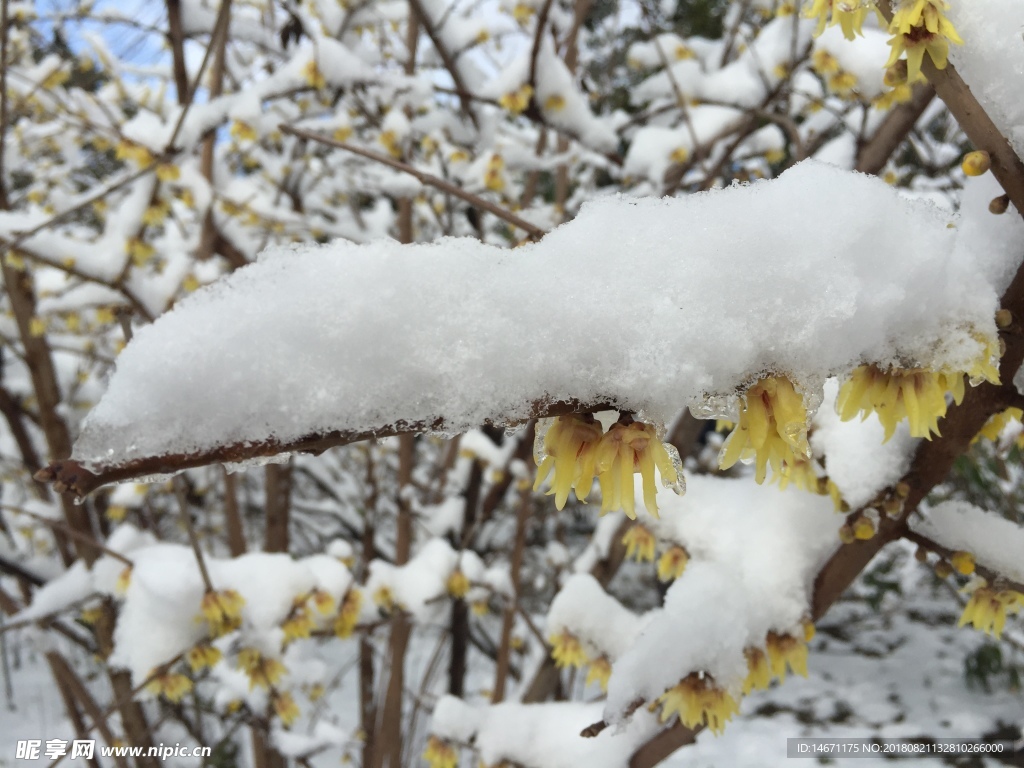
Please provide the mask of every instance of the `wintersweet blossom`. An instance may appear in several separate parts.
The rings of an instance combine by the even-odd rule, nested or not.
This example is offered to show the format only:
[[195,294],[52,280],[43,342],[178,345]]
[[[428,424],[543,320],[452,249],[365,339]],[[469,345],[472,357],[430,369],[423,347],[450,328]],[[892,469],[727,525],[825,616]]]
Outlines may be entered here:
[[775,473],[782,473],[785,462],[794,463],[800,458],[806,458],[810,453],[807,437],[807,414],[802,397],[789,379],[783,376],[767,376],[750,387],[742,398],[738,423],[725,442],[720,459],[720,467],[725,470],[735,465],[737,461],[753,459],[756,465],[755,482],[763,483],[770,465]]
[[458,754],[452,745],[446,741],[435,736],[429,736],[426,748],[423,754],[423,758],[431,768],[457,768],[458,764]]
[[446,585],[447,591],[450,596],[457,599],[464,598],[468,592],[470,587],[470,583],[468,577],[460,570],[456,570],[448,577]]
[[911,436],[931,439],[932,434],[939,435],[938,421],[945,416],[947,409],[946,395],[950,393],[957,404],[962,400],[964,393],[963,374],[934,372],[923,368],[900,369],[894,368],[884,371],[872,364],[858,367],[841,388],[835,405],[842,421],[848,421],[860,414],[863,421],[872,412],[876,413],[885,431],[884,442],[892,437],[899,422],[907,418]]
[[560,511],[566,503],[570,489],[574,490],[580,500],[585,501],[590,491],[596,472],[597,447],[602,435],[601,425],[589,414],[556,417],[544,437],[543,444],[544,459],[537,458],[539,466],[533,490],[537,491],[554,469],[554,478],[549,493],[554,494],[556,507]]
[[746,696],[755,689],[768,689],[772,679],[772,674],[766,653],[758,647],[748,647],[744,652],[748,667],[748,674],[743,683],[743,692]]
[[728,692],[717,687],[710,676],[692,673],[659,697],[658,701],[662,704],[661,721],[667,720],[677,713],[683,725],[689,729],[705,724],[713,733],[718,734],[724,730],[725,724],[735,714],[739,712],[738,704]]
[[970,624],[976,629],[999,638],[1005,626],[1007,615],[1012,615],[1024,609],[1024,593],[1008,589],[998,590],[990,587],[982,580],[979,585],[974,589],[958,623],[958,628]]
[[950,41],[961,46],[963,41],[945,14],[950,4],[944,0],[902,0],[895,9],[889,31],[894,37],[888,41],[893,50],[886,66],[892,66],[905,52],[908,66],[908,80],[913,83],[920,76],[924,53],[928,54],[937,69],[942,70],[946,66]]
[[603,691],[607,692],[608,684],[612,669],[610,661],[606,656],[603,655],[591,661],[589,667],[586,679],[586,686],[595,682],[598,683]]
[[641,473],[644,503],[648,512],[656,517],[658,513],[656,498],[655,466],[659,470],[663,483],[681,492],[682,479],[676,467],[678,460],[659,439],[652,425],[634,421],[626,422],[620,420],[609,429],[601,439],[597,449],[596,458],[598,475],[602,496],[602,513],[622,509],[630,519],[636,519],[633,474]]
[[362,603],[362,592],[358,589],[352,588],[346,594],[334,624],[334,633],[340,638],[346,638],[352,635],[358,622]]
[[256,687],[271,688],[279,681],[287,670],[279,660],[264,656],[260,651],[254,648],[244,648],[238,652],[238,666],[249,677],[250,691]]
[[186,655],[186,660],[193,672],[198,672],[206,668],[212,667],[222,659],[223,653],[217,648],[208,644],[200,644],[190,649]]
[[192,690],[193,682],[183,674],[166,672],[156,676],[146,684],[146,690],[158,696],[162,696],[172,703],[177,703],[181,701],[185,694]]
[[631,558],[639,562],[653,561],[655,556],[656,542],[654,534],[645,526],[638,524],[633,524],[623,536],[622,541],[626,548],[626,559]]
[[831,26],[840,25],[845,38],[853,41],[858,34],[862,35],[862,27],[867,14],[875,7],[873,0],[812,0],[803,13],[804,17],[817,19],[818,23],[814,35],[818,36],[822,34],[827,24]]
[[290,727],[298,718],[300,714],[300,710],[291,693],[287,692],[280,692],[275,695],[273,699],[273,708],[275,713],[285,727]]
[[204,595],[201,605],[201,615],[207,622],[211,636],[219,637],[241,627],[241,611],[245,603],[244,598],[235,590],[210,591]]
[[769,632],[766,639],[766,646],[770,670],[773,676],[784,682],[786,677],[787,667],[793,672],[807,678],[808,649],[805,641],[792,635]]
[[578,638],[566,629],[562,632],[549,638],[549,642],[552,648],[551,655],[558,668],[573,667],[581,668],[587,664],[587,657]]
[[662,554],[658,561],[657,570],[659,580],[663,582],[672,581],[680,577],[683,573],[689,560],[689,555],[686,549],[677,545],[671,547]]
[[315,626],[315,622],[307,609],[303,608],[296,609],[282,624],[281,627],[284,633],[284,643],[286,644],[295,640],[309,638]]

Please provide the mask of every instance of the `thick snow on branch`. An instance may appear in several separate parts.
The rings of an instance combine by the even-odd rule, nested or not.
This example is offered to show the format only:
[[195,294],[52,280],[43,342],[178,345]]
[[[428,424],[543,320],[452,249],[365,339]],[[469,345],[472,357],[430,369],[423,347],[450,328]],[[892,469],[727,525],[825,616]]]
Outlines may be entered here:
[[[606,199],[586,204],[577,218],[536,243],[509,251],[459,237],[424,245],[400,245],[393,241],[267,250],[258,262],[191,296],[138,334],[120,357],[106,394],[87,419],[73,457],[87,464],[115,465],[142,457],[192,452],[229,444],[272,439],[283,442],[330,431],[368,431],[402,423],[459,432],[489,420],[506,421],[528,417],[539,401],[612,402],[663,424],[682,405],[709,394],[730,395],[764,371],[782,372],[813,394],[828,374],[844,374],[865,361],[963,370],[982,353],[981,337],[993,338],[997,292],[990,256],[959,243],[954,217],[924,202],[908,200],[877,179],[806,161],[776,179],[678,199]],[[1010,262],[1020,254],[1005,251],[998,257]]]
[[964,41],[964,46],[950,46],[950,59],[986,111],[1020,156],[1024,156],[1024,101],[1020,97],[1024,84],[1024,5],[1018,0],[962,0],[950,4],[949,17]]
[[629,725],[620,732],[609,729],[592,738],[581,738],[580,731],[601,718],[601,703],[558,702],[537,704],[504,703],[490,706],[474,707],[453,696],[445,696],[436,703],[430,731],[441,738],[457,743],[473,743],[485,765],[497,765],[505,761],[535,768],[574,768],[585,765],[589,768],[617,768],[628,764],[632,753],[658,732],[657,716],[645,711],[638,712]]
[[809,601],[813,580],[822,562],[838,545],[836,532],[841,522],[827,497],[758,485],[746,479],[726,479],[704,476],[690,477],[687,495],[662,494],[661,519],[643,521],[660,539],[683,546],[689,554],[689,564],[667,592],[663,607],[643,617],[644,627],[627,652],[614,660],[605,717],[610,722],[621,719],[636,699],[652,700],[692,672],[709,672],[722,688],[739,688],[748,672],[744,648],[763,646],[769,631],[802,635],[801,622],[810,614]]
[[923,517],[914,516],[910,520],[914,530],[949,549],[971,552],[977,561],[1000,574],[1024,584],[1024,528],[1008,520],[963,501],[948,501],[929,508]]

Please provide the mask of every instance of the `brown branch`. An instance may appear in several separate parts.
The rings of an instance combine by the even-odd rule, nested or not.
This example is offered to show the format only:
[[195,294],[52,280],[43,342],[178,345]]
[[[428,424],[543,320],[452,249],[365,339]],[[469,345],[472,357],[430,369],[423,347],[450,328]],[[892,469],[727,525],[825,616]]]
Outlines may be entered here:
[[282,124],[278,128],[283,132],[305,139],[348,151],[410,175],[421,182],[461,199],[481,210],[491,213],[512,225],[526,231],[532,239],[538,240],[546,234],[544,230],[524,220],[507,210],[479,196],[468,192],[440,178],[419,170],[405,163],[383,154],[342,142],[326,136]]
[[420,0],[409,0],[410,8],[414,17],[418,19],[437,51],[456,88],[460,93],[460,103],[463,113],[468,116],[474,127],[479,127],[477,117],[472,108],[471,100],[462,94],[468,91],[459,71],[455,60],[440,39],[439,34]]
[[878,174],[894,152],[904,140],[936,95],[934,88],[927,84],[914,85],[911,101],[897,105],[891,109],[868,141],[859,150],[855,170],[870,174]]
[[[187,469],[221,463],[235,463],[276,456],[286,453],[308,453],[317,455],[330,448],[364,440],[424,432],[445,430],[445,419],[437,418],[428,422],[399,422],[374,429],[312,434],[294,441],[282,442],[272,439],[257,441],[233,443],[191,453],[178,453],[147,457],[116,464],[93,464],[91,469],[78,460],[57,461],[36,473],[35,478],[41,482],[50,482],[58,492],[71,491],[81,497],[104,485],[152,475],[173,474]],[[531,418],[548,417],[613,409],[614,405],[609,403],[587,404],[573,400],[552,402],[540,401],[535,403]],[[498,427],[515,426],[512,422],[496,420],[487,423]]]
[[[950,549],[926,536],[909,528],[902,533],[902,538],[915,544],[937,555],[948,562],[956,551]],[[983,578],[990,584],[999,584],[1003,588],[1019,592],[1024,594],[1024,585],[1009,578],[981,562],[976,562],[974,573]]]

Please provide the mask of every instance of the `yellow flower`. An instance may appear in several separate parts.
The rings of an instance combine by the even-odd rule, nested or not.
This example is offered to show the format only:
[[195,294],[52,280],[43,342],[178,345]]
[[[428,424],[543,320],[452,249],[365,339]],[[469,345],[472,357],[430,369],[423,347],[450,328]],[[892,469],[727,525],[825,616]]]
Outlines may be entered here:
[[973,439],[972,444],[983,438],[993,441],[997,440],[1007,425],[1012,421],[1020,421],[1024,420],[1024,410],[1015,407],[1011,407],[1001,412],[993,415]]
[[191,680],[184,675],[177,673],[165,673],[155,677],[146,684],[146,689],[156,695],[163,695],[169,702],[176,703],[181,701],[185,694],[192,690],[193,685]]
[[781,635],[774,632],[768,632],[766,643],[769,664],[772,674],[782,682],[785,681],[787,666],[793,672],[807,678],[808,647],[804,641],[791,635],[785,634]]
[[372,598],[375,604],[384,612],[391,612],[395,606],[395,600],[393,590],[387,585],[382,585],[373,593]]
[[279,660],[265,657],[256,648],[244,648],[238,652],[238,666],[249,678],[251,691],[255,687],[269,688],[278,683],[286,670],[284,666]]
[[955,570],[962,575],[969,575],[974,573],[976,566],[975,559],[972,553],[965,551],[955,551],[950,558],[950,563]]
[[335,634],[340,638],[346,638],[352,635],[358,622],[361,609],[362,597],[360,590],[352,587],[346,594],[342,605],[334,624]]
[[534,13],[534,9],[530,6],[523,3],[517,3],[514,7],[512,13],[515,20],[521,25],[525,25]]
[[159,180],[163,182],[172,182],[178,180],[180,177],[180,170],[177,165],[169,163],[162,163],[157,166],[156,173]]
[[892,368],[884,372],[874,365],[860,366],[841,387],[836,406],[841,419],[845,421],[852,420],[859,412],[864,420],[874,410],[885,430],[885,442],[891,438],[899,422],[907,417],[911,436],[931,439],[932,434],[939,435],[938,421],[945,416],[947,410],[946,395],[951,394],[958,405],[964,394],[963,373],[937,373],[923,368],[901,369]]
[[830,75],[839,72],[841,68],[837,60],[831,53],[824,49],[819,48],[814,51],[811,58],[811,66],[819,75]]
[[768,689],[771,683],[772,675],[767,656],[760,648],[751,647],[744,650],[748,668],[748,674],[743,684],[743,692],[746,696],[754,689]]
[[997,591],[987,586],[979,586],[973,592],[958,623],[958,628],[969,624],[981,631],[999,638],[1005,626],[1007,615],[1019,612],[1024,606],[1024,593],[1011,590],[1003,590]]
[[147,148],[129,141],[123,139],[118,145],[115,151],[115,157],[119,160],[129,160],[142,169],[150,167],[155,161],[151,153]]
[[597,461],[598,477],[602,494],[602,513],[622,509],[630,519],[636,519],[633,474],[641,473],[644,503],[648,512],[657,518],[658,510],[656,500],[657,489],[654,474],[655,466],[660,471],[663,483],[670,486],[679,486],[682,480],[677,471],[673,457],[665,446],[658,438],[652,425],[634,421],[627,423],[619,421],[602,437],[597,449]]
[[963,41],[943,12],[950,6],[946,0],[903,0],[895,11],[888,31],[895,36],[888,41],[893,50],[886,67],[893,65],[905,51],[908,69],[908,82],[915,82],[921,74],[921,65],[926,51],[938,70],[945,69],[950,41],[961,46]]
[[655,556],[656,540],[652,532],[644,526],[639,524],[633,524],[623,536],[622,541],[626,548],[626,557],[634,559],[639,562],[653,561]]
[[346,142],[353,134],[353,130],[351,126],[343,126],[336,129],[332,135],[335,141]]
[[551,655],[558,668],[571,667],[581,668],[587,664],[587,657],[579,640],[569,630],[563,630],[560,634],[551,636],[548,640],[552,647]]
[[332,614],[336,608],[336,600],[328,593],[319,589],[315,589],[311,596],[314,605],[320,615],[325,616]]
[[319,69],[315,60],[312,60],[305,65],[303,71],[303,75],[306,82],[309,86],[317,90],[324,88],[326,84],[325,78]]
[[212,637],[218,637],[239,628],[241,624],[241,610],[245,603],[244,599],[234,590],[208,592],[204,597],[201,606],[202,617],[206,619]]
[[148,207],[144,212],[142,216],[142,222],[148,226],[155,226],[161,224],[166,218],[170,210],[170,206],[167,202],[163,201]]
[[131,237],[126,242],[126,252],[134,265],[138,267],[144,266],[155,254],[155,249],[152,245],[137,237]]
[[401,140],[393,130],[383,130],[378,138],[378,140],[387,150],[390,155],[395,158],[401,157],[402,151]]
[[488,162],[485,173],[484,182],[486,188],[498,192],[502,192],[505,188],[506,184],[503,172],[505,165],[503,158],[497,154],[493,154]]
[[716,735],[724,731],[725,723],[740,711],[738,705],[729,693],[716,687],[710,676],[703,676],[693,673],[660,696],[658,700],[662,705],[661,719],[663,722],[676,713],[685,727],[692,728],[705,724]]
[[212,645],[204,644],[200,644],[190,649],[186,655],[186,659],[193,672],[198,672],[206,668],[212,667],[221,660],[222,656],[221,651]]
[[120,522],[124,520],[127,515],[128,509],[122,505],[111,505],[106,508],[105,515],[107,519],[113,522]]
[[465,597],[470,587],[470,581],[461,570],[456,570],[449,576],[446,586],[448,592],[453,598],[460,599]]
[[855,36],[862,33],[862,25],[868,13],[874,6],[873,0],[812,0],[811,4],[806,8],[803,14],[805,18],[817,18],[818,23],[814,35],[819,36],[824,30],[828,23],[830,27],[839,24],[847,40],[854,40]]
[[299,608],[281,625],[284,632],[284,644],[300,639],[309,638],[314,627],[315,623],[309,613],[305,608]]
[[685,147],[677,147],[670,153],[669,158],[672,163],[679,164],[685,163],[689,157],[689,150]]
[[121,571],[116,582],[115,589],[119,594],[125,594],[127,591],[131,581],[132,571],[132,566],[128,566]]
[[533,94],[533,87],[528,84],[524,84],[514,91],[509,92],[501,96],[498,101],[499,105],[514,115],[518,115],[525,111],[529,105]]
[[579,500],[585,501],[590,491],[596,471],[596,452],[602,433],[601,425],[589,414],[578,415],[573,414],[556,418],[544,437],[543,445],[544,459],[537,458],[539,466],[534,486],[536,492],[554,468],[554,479],[549,494],[555,494],[556,509],[561,510],[566,503],[570,489],[574,489]]
[[285,727],[290,727],[300,715],[300,710],[291,693],[287,692],[282,692],[273,697],[273,708],[275,713]]
[[795,462],[798,457],[807,457],[810,453],[807,437],[807,413],[802,398],[788,378],[781,376],[770,376],[762,379],[750,387],[742,399],[738,424],[724,444],[720,460],[720,468],[728,469],[741,459],[755,459],[757,484],[764,482],[769,464],[775,473],[782,473],[784,462]]
[[431,768],[457,768],[458,762],[458,754],[452,745],[446,741],[434,736],[430,736],[427,742],[423,757]]
[[610,662],[606,656],[603,655],[591,661],[585,683],[589,685],[597,681],[603,691],[607,692],[608,684],[612,670]]
[[840,96],[845,97],[851,96],[856,88],[858,83],[858,78],[854,73],[840,70],[828,77],[827,82],[830,91]]
[[566,105],[566,100],[564,96],[560,94],[552,94],[545,100],[544,105],[545,111],[554,112],[558,112],[564,109]]
[[684,571],[689,559],[689,555],[685,548],[678,546],[673,546],[662,554],[658,562],[657,571],[659,580],[663,582],[671,581],[680,577]]

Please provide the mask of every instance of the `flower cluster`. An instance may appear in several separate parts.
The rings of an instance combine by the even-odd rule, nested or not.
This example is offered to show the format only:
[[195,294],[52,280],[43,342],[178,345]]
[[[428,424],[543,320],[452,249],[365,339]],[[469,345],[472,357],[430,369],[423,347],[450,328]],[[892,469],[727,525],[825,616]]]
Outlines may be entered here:
[[761,379],[748,389],[741,401],[739,420],[736,427],[725,442],[720,459],[720,467],[727,470],[741,460],[753,460],[756,465],[756,483],[764,483],[769,465],[776,474],[782,474],[786,465],[794,465],[810,456],[810,450],[807,439],[807,413],[802,397],[789,379],[783,376],[769,376]]
[[208,592],[204,595],[201,605],[201,615],[207,622],[211,636],[216,638],[241,627],[241,611],[245,601],[237,591],[229,590]]
[[837,410],[842,420],[848,421],[860,414],[863,420],[872,412],[876,413],[885,430],[885,442],[891,438],[899,422],[907,418],[911,436],[931,439],[932,434],[939,435],[938,421],[945,416],[947,409],[946,395],[950,394],[958,405],[964,394],[963,374],[940,373],[921,368],[903,369],[894,368],[884,371],[872,364],[858,367],[841,388],[837,401]]
[[428,740],[426,748],[423,754],[423,758],[431,768],[456,768],[458,764],[458,753],[450,743],[436,736],[431,735]]
[[774,677],[781,682],[785,681],[787,670],[805,677],[807,676],[808,649],[807,644],[814,635],[814,625],[807,621],[804,625],[804,637],[800,638],[793,635],[769,632],[766,638],[765,650],[754,647],[746,648],[745,653],[748,666],[748,674],[743,685],[743,691],[745,695],[756,689],[767,689]]
[[548,639],[552,647],[551,655],[558,668],[571,667],[581,668],[587,664],[587,656],[579,639],[568,630],[564,630]]
[[556,508],[563,509],[570,490],[574,490],[578,499],[585,502],[595,477],[599,480],[602,496],[601,513],[622,509],[632,519],[636,518],[633,475],[639,473],[642,479],[644,503],[649,514],[657,516],[655,466],[659,470],[663,483],[677,489],[683,483],[677,467],[678,459],[673,450],[659,440],[652,425],[621,418],[606,433],[592,415],[573,415],[556,418],[544,437],[543,444],[544,459],[538,458],[539,467],[534,489],[538,489],[554,469],[554,479],[549,493],[555,494]]
[[888,29],[893,36],[888,43],[892,48],[890,59],[885,66],[892,66],[905,52],[908,69],[908,80],[911,84],[922,78],[921,70],[924,54],[928,54],[936,68],[940,70],[946,66],[950,41],[961,46],[964,42],[943,12],[949,8],[947,0],[900,0]]
[[982,583],[973,592],[958,623],[959,628],[969,624],[981,631],[999,638],[1005,626],[1007,615],[1012,615],[1024,609],[1024,593],[1008,589],[997,590]]
[[847,40],[854,40],[857,34],[862,34],[862,28],[865,18],[871,10],[876,10],[874,0],[813,0],[804,10],[804,18],[816,18],[818,23],[814,35],[818,36],[822,33],[827,25],[832,26],[839,25]]
[[739,712],[738,704],[728,692],[718,687],[710,676],[696,673],[692,673],[659,697],[658,701],[662,704],[661,720],[665,721],[677,713],[683,725],[689,729],[705,724],[713,733],[718,734],[724,730],[725,724],[735,714]]

